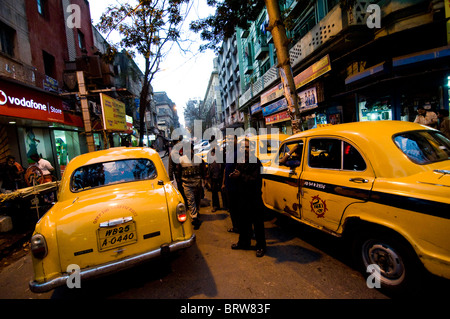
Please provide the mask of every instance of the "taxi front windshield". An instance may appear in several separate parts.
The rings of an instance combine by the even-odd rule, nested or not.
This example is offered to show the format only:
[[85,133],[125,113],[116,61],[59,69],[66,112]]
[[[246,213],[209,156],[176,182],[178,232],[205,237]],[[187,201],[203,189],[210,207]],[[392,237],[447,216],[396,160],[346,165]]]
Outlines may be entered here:
[[394,141],[398,148],[414,163],[423,165],[450,159],[450,140],[446,138],[443,134],[437,131],[413,131],[399,134],[394,136]]
[[83,166],[76,169],[72,175],[71,184],[71,188],[73,192],[76,192],[106,185],[144,180],[152,179],[156,178],[157,174],[156,168],[153,162],[148,159],[129,159],[125,160],[121,160],[94,164]]

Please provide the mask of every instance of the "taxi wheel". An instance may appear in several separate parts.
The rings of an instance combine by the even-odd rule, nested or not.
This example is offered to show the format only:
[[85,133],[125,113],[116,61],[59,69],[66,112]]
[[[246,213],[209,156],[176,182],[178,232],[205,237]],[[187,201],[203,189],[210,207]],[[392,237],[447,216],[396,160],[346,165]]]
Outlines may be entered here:
[[[409,245],[401,237],[380,233],[367,233],[356,238],[354,248],[355,255],[359,260],[361,270],[367,277],[367,286],[371,280],[371,288],[375,287],[380,288],[385,292],[393,294],[416,291],[421,286],[419,281],[421,269],[420,264],[415,253]],[[377,287],[377,279],[381,287]]]

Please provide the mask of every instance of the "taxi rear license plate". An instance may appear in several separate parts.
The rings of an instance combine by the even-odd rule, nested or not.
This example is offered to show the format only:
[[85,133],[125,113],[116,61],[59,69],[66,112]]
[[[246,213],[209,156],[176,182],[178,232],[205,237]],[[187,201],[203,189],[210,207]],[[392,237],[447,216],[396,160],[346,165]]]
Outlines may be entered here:
[[98,243],[99,251],[109,250],[117,247],[131,244],[137,242],[137,238],[136,225],[134,221],[132,221],[127,223],[112,227],[103,228],[99,228],[97,233],[98,239]]

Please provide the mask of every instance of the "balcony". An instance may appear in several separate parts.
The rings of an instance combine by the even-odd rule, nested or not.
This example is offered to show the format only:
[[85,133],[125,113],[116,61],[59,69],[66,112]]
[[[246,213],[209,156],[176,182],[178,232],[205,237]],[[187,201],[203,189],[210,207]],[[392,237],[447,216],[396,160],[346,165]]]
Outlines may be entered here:
[[254,44],[255,54],[255,59],[260,60],[266,57],[269,51],[269,47],[266,41],[265,37],[262,38]]

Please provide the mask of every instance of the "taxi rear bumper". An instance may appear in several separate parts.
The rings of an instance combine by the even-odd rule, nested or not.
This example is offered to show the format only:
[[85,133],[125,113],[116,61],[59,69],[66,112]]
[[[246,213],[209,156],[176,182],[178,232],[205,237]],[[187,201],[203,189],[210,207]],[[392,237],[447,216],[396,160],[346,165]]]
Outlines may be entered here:
[[[144,262],[167,254],[179,250],[192,246],[196,239],[195,233],[189,239],[162,245],[160,248],[137,255],[132,256],[112,262],[94,267],[87,268],[80,271],[80,280],[90,279],[109,274],[125,269],[130,268]],[[35,293],[40,293],[49,291],[56,288],[67,284],[67,280],[70,278],[70,274],[64,274],[45,282],[30,281],[29,284],[30,290]]]

